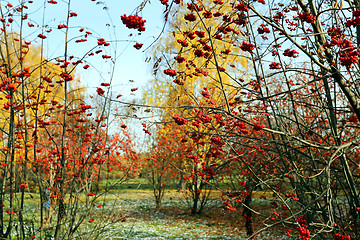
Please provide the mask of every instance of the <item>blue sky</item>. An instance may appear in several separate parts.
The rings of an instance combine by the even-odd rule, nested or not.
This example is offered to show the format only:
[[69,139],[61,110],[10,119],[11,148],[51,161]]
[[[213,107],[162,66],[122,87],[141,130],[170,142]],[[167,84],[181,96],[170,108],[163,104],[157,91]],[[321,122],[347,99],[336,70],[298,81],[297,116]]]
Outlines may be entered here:
[[[112,44],[101,53],[84,59],[91,67],[85,71],[82,67],[84,64],[78,67],[76,72],[81,76],[82,83],[88,88],[89,92],[94,92],[101,82],[109,82],[112,72],[114,72],[112,86],[114,91],[118,94],[129,95],[131,87],[139,87],[139,93],[147,80],[151,78],[151,70],[149,64],[145,63],[145,54],[142,50],[149,46],[160,32],[162,27],[162,13],[164,9],[160,2],[156,0],[147,5],[140,15],[147,21],[145,25],[146,31],[138,35],[138,30],[129,30],[121,22],[120,16],[124,14],[130,15],[142,1],[138,0],[106,0],[102,1],[80,0],[71,0],[71,11],[76,12],[79,16],[71,18],[69,26],[69,39],[74,38],[69,44],[69,55],[82,57],[88,50],[97,45],[97,38],[101,37]],[[63,1],[58,0],[58,4],[46,4],[45,13],[45,18],[43,18],[44,9],[43,1],[35,0],[33,4],[28,4],[29,22],[41,26],[43,21],[49,27],[54,28],[45,41],[46,54],[49,58],[60,57],[64,54],[64,30],[58,30],[56,25],[66,23],[67,11],[67,3]],[[40,40],[37,36],[41,31],[41,27],[29,28],[26,26],[26,31],[30,31],[26,38],[28,41],[36,39],[39,44]],[[116,63],[114,71],[113,70],[109,60],[104,61],[101,57],[102,53],[115,57],[116,51]],[[83,37],[85,31],[91,31],[94,35],[88,37],[88,41],[83,43],[75,43],[74,41]],[[145,44],[141,50],[134,49],[133,45],[137,42]],[[80,34],[79,29],[83,27],[86,29]],[[129,80],[134,80],[135,82],[129,84]]]
[[[88,51],[95,47],[94,52],[100,49],[97,45],[97,38],[102,38],[111,43],[109,47],[101,48],[105,51],[100,54],[85,58],[84,63],[77,66],[76,73],[80,78],[82,85],[86,87],[89,95],[97,96],[96,89],[103,82],[112,82],[111,86],[115,96],[122,93],[124,101],[130,101],[134,98],[140,99],[142,91],[145,87],[148,80],[152,78],[151,66],[145,62],[146,57],[151,55],[142,51],[151,44],[161,31],[163,27],[163,15],[164,7],[159,0],[152,0],[140,14],[146,21],[146,31],[140,34],[137,30],[127,29],[122,23],[120,16],[124,14],[130,15],[143,0],[105,0],[101,1],[83,0],[71,0],[70,12],[76,12],[79,16],[70,18],[68,26],[69,35],[68,42],[68,56],[74,55],[74,62],[78,57],[87,56]],[[66,29],[58,29],[58,24],[66,24],[68,13],[68,1],[56,0],[58,4],[49,4],[47,0],[33,0],[33,3],[27,3],[28,9],[23,10],[28,15],[28,19],[24,21],[23,32],[24,39],[34,45],[44,44],[45,56],[49,59],[64,58],[65,34]],[[2,4],[11,3],[15,8],[4,8],[14,14],[15,21],[9,27],[8,31],[19,32],[20,15],[14,10],[21,0],[9,0]],[[141,121],[136,121],[131,124],[130,130],[139,138],[144,138],[148,137],[142,130]],[[87,37],[88,41],[81,43],[75,43],[75,40],[84,38],[85,30],[93,33]],[[102,59],[101,54],[111,55],[115,61],[115,65],[109,60]],[[137,42],[145,44],[141,50],[137,50],[132,46]],[[42,41],[37,35],[41,33],[48,37]],[[130,88],[140,88],[133,95]],[[83,69],[84,64],[91,65],[87,70]],[[80,28],[84,28],[84,32],[79,32]],[[142,142],[144,140],[138,139],[134,141]],[[35,26],[29,28],[28,23]],[[52,29],[50,33],[45,32]]]

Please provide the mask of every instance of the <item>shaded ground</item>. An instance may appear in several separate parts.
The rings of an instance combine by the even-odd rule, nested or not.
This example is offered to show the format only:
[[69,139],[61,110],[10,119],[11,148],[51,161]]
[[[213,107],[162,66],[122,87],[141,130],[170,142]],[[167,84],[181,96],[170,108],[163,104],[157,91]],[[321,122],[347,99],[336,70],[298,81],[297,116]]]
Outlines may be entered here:
[[[220,192],[212,192],[212,197],[207,207],[201,215],[191,216],[188,208],[183,196],[175,190],[167,190],[161,209],[155,209],[155,203],[152,191],[142,181],[138,180],[134,182],[124,182],[121,187],[110,186],[110,191],[104,194],[99,194],[89,213],[84,219],[74,238],[78,240],[87,239],[173,239],[247,239],[244,228],[244,219],[241,215],[241,210],[233,212],[229,210],[223,210],[223,203],[220,198]],[[28,209],[25,213],[30,216],[27,221],[38,221],[38,208],[37,204],[39,196],[35,193],[30,193],[26,195],[26,205]],[[281,229],[281,225],[268,231],[262,233],[255,239],[292,239],[284,235],[287,229]],[[269,200],[259,199],[260,193],[254,193],[254,196],[252,205],[257,212],[268,212],[271,216],[272,207]],[[254,231],[263,226],[263,219],[260,217],[254,217]],[[54,225],[50,224],[46,226],[48,227],[49,237],[53,233]],[[29,232],[36,233],[37,229],[29,225]],[[78,214],[85,209],[80,206],[78,210]],[[108,183],[101,185],[101,189],[105,189]],[[86,204],[84,195],[81,204]],[[262,192],[261,195],[267,194]],[[270,195],[268,199],[272,199]]]
[[[185,203],[176,191],[172,191],[168,192],[160,209],[156,209],[151,190],[124,190],[118,192],[117,201],[117,209],[127,220],[119,225],[112,228],[108,235],[108,239],[246,239],[243,223],[245,222],[238,212],[225,212],[222,208],[222,204],[219,198],[215,197],[210,201],[209,208],[205,210],[203,214],[198,216],[190,216]],[[267,233],[265,232],[256,239],[290,239],[282,233],[276,234],[276,232]],[[262,208],[261,203],[258,207]]]

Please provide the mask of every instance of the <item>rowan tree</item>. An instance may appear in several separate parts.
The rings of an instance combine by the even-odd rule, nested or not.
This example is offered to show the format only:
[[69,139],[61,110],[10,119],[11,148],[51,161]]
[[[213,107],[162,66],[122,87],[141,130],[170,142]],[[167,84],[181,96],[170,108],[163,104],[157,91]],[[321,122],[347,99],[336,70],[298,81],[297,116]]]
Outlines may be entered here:
[[179,173],[181,168],[179,165],[183,157],[182,153],[182,149],[184,146],[184,144],[180,138],[182,134],[178,134],[183,130],[179,126],[169,123],[162,127],[166,129],[160,130],[154,138],[153,143],[154,144],[148,157],[145,159],[144,168],[146,172],[145,175],[153,187],[153,192],[157,209],[160,208],[162,200],[165,194],[165,190],[171,186],[177,184],[179,177],[180,179],[181,174]]
[[[71,10],[71,2],[46,1],[42,3],[31,1],[19,1],[15,4],[2,1],[0,5],[0,37],[1,41],[0,54],[0,85],[1,117],[0,128],[2,135],[1,141],[0,178],[0,238],[9,239],[16,237],[23,239],[50,236],[55,239],[65,238],[72,239],[79,231],[83,231],[80,226],[92,215],[95,208],[94,202],[101,193],[93,190],[92,186],[99,180],[98,176],[102,169],[119,168],[128,170],[128,166],[121,166],[123,158],[126,158],[136,166],[136,159],[128,133],[111,136],[108,130],[110,112],[106,111],[109,105],[106,95],[110,93],[110,81],[99,84],[95,94],[105,99],[103,107],[92,118],[93,107],[86,103],[85,91],[79,82],[80,78],[76,71],[80,67],[88,70],[91,57],[104,51],[100,58],[111,65],[115,64],[106,48],[111,44],[103,38],[94,38],[86,26],[71,28],[78,13]],[[67,9],[62,19],[55,19],[55,24],[35,24],[34,13],[38,3],[44,11],[48,7]],[[45,47],[52,34],[63,37],[62,53],[54,58],[51,58]],[[29,189],[40,196],[35,200],[37,208],[29,208],[25,195]],[[69,47],[83,45],[91,38],[96,42],[86,46],[85,54],[79,55]],[[93,230],[86,233],[89,238],[100,235],[102,228],[108,225],[105,221],[95,226]],[[108,216],[106,220],[116,222],[120,216]],[[43,13],[43,22],[47,21]],[[84,211],[78,211],[80,205]],[[90,218],[89,224],[95,220]]]
[[[358,3],[350,1],[292,1],[286,4],[278,1],[217,1],[161,1],[165,6],[165,21],[175,24],[169,46],[177,45],[174,59],[167,57],[169,68],[164,69],[164,74],[174,79],[174,83],[184,90],[180,97],[187,99],[181,115],[188,126],[199,123],[201,131],[196,133],[206,138],[210,129],[230,149],[229,156],[222,159],[224,163],[229,161],[231,154],[241,159],[244,150],[252,152],[249,147],[263,153],[262,165],[249,165],[246,170],[249,177],[274,192],[271,213],[262,213],[264,225],[248,233],[250,238],[261,232],[280,225],[288,228],[287,235],[292,235],[291,228],[304,240],[317,235],[339,239],[358,238],[358,170],[358,124],[360,116],[358,70]],[[238,58],[247,57],[248,75],[238,77],[235,71],[229,71],[234,63],[217,61],[230,52],[217,46],[223,42],[232,46],[231,50]],[[211,129],[206,122],[204,115],[212,119],[222,119],[223,128]],[[207,78],[193,87],[187,87],[188,77],[187,71],[194,78]],[[202,96],[209,98],[206,89],[216,89],[213,103],[201,101]],[[182,53],[189,53],[190,57],[184,57]],[[184,11],[170,12],[178,8]],[[211,69],[217,74],[208,74]],[[208,139],[207,144],[215,145]],[[239,126],[231,128],[235,123]],[[176,19],[182,19],[180,24]]]

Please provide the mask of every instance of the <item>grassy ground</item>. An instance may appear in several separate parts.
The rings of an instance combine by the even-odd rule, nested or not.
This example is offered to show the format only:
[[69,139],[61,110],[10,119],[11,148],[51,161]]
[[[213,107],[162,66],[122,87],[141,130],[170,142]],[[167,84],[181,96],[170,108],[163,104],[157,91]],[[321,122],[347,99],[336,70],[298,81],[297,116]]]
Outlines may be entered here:
[[[104,190],[104,189],[111,190],[124,190],[129,189],[146,190],[150,190],[152,189],[152,185],[145,179],[141,178],[137,179],[133,179],[121,181],[117,180],[105,180],[100,183],[100,188]],[[167,189],[174,189],[177,187],[169,185]]]
[[[102,235],[104,239],[247,239],[244,230],[244,221],[238,212],[234,213],[222,210],[222,203],[219,198],[219,193],[215,193],[209,204],[209,208],[205,209],[204,214],[197,216],[191,216],[182,196],[174,190],[168,190],[164,199],[162,207],[156,210],[153,196],[151,190],[141,189],[127,189],[118,191],[111,200],[106,203],[109,205],[116,205],[116,212],[121,216],[127,220],[114,225],[107,232]],[[283,232],[278,234],[274,232],[268,233],[264,232],[258,239],[290,239],[285,237]]]
[[[161,208],[156,209],[153,194],[150,185],[143,179],[136,179],[123,182],[116,186],[116,180],[104,181],[100,184],[100,190],[111,189],[98,198],[89,216],[87,216],[77,234],[74,238],[79,240],[86,239],[188,239],[246,239],[244,228],[244,219],[241,215],[241,211],[234,212],[222,210],[223,204],[220,198],[220,192],[213,191],[208,206],[201,215],[191,216],[188,208],[183,196],[174,189],[167,189]],[[26,195],[26,204],[30,215],[37,219],[38,206],[36,204],[39,195],[35,193],[30,196]],[[273,231],[264,233],[256,239],[290,239],[284,235],[284,231],[277,233]],[[253,204],[259,210],[262,208],[268,208],[270,200],[259,200],[258,195],[260,194],[254,193],[255,198]]]
[[[130,239],[234,239],[243,234],[237,228],[226,222],[213,221],[218,217],[212,216],[213,212],[199,216],[190,216],[187,209],[178,194],[174,191],[168,192],[160,209],[156,209],[151,191],[141,190],[128,190],[121,193],[122,202],[119,207],[128,220],[122,223],[122,230],[113,236],[113,239],[119,239],[123,238]],[[217,208],[220,203],[216,200],[211,200],[212,208]]]

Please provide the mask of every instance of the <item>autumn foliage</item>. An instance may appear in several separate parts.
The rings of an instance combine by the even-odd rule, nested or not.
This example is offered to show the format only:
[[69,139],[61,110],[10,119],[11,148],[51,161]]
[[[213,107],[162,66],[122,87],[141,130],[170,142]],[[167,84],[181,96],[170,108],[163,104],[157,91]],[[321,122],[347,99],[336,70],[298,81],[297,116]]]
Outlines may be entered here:
[[[198,191],[202,182],[223,192],[224,208],[233,211],[241,211],[249,239],[272,228],[285,229],[284,234],[306,239],[319,235],[325,238],[344,239],[355,239],[359,238],[359,139],[359,128],[360,110],[358,85],[359,49],[358,6],[346,1],[292,1],[285,3],[274,1],[219,1],[201,0],[197,1],[163,1],[167,31],[159,47],[154,49],[154,76],[157,86],[170,86],[162,104],[171,110],[164,112],[161,121],[166,122],[170,119],[184,130],[176,134],[177,138],[189,140],[191,149],[184,147],[185,158],[180,159],[180,164],[188,164],[191,168],[177,168],[190,184],[189,192]],[[262,192],[261,198],[270,201],[267,211],[259,212],[256,206],[251,205],[253,192]],[[163,135],[167,125],[157,128],[158,135]],[[162,142],[155,138],[155,147],[161,146]]]
[[[187,201],[191,215],[200,214],[205,211],[208,198],[213,190],[220,191],[224,212],[239,212],[238,217],[244,219],[247,238],[252,239],[261,233],[276,230],[289,237],[294,236],[305,240],[319,236],[325,239],[360,239],[359,157],[360,97],[359,91],[360,29],[360,5],[351,1],[334,1],[297,0],[291,1],[159,0],[163,7],[164,29],[149,47],[151,56],[145,60],[153,65],[153,79],[146,90],[134,85],[128,89],[129,94],[143,94],[144,100],[128,102],[113,86],[113,75],[95,84],[90,97],[86,95],[79,71],[90,71],[97,66],[91,62],[108,64],[112,72],[118,57],[114,45],[118,40],[95,35],[88,26],[77,26],[74,19],[80,17],[72,8],[71,1],[44,1],[40,8],[32,1],[19,1],[16,6],[10,3],[1,4],[0,89],[0,151],[0,238],[12,238],[15,233],[23,239],[39,236],[41,240],[49,233],[53,239],[74,238],[82,223],[93,224],[97,221],[94,212],[96,199],[107,191],[101,189],[101,181],[116,173],[120,180],[128,176],[134,177],[141,166],[152,184],[157,207],[161,207],[161,200],[168,185],[175,184]],[[148,22],[140,13],[151,1],[142,0],[133,13],[121,13],[119,22],[138,35],[146,31]],[[63,19],[55,19],[55,23],[38,26],[32,16],[33,11],[47,7],[68,9]],[[143,145],[144,161],[140,163],[126,119],[127,115],[140,121],[139,127],[146,136]],[[60,53],[55,57],[49,56],[45,45],[59,36],[63,39]],[[39,195],[36,201],[37,210],[32,216],[28,214],[25,195],[29,190]],[[140,52],[146,44],[135,41],[130,45],[133,51]],[[266,205],[263,209],[253,203],[254,197]],[[112,215],[106,220],[112,223],[120,220]],[[105,4],[93,0],[86,4]],[[30,222],[34,226],[30,231],[26,225]],[[144,116],[137,111],[145,107]]]
[[[45,25],[36,27],[31,13],[37,9],[39,4],[32,1],[21,1],[14,5],[1,3],[1,22],[0,93],[1,115],[0,168],[0,239],[12,239],[16,233],[17,239],[26,239],[35,237],[57,239],[63,238],[72,239],[82,223],[95,221],[92,215],[94,202],[102,192],[99,186],[101,179],[112,178],[110,174],[116,172],[120,179],[135,173],[138,165],[137,156],[133,149],[134,145],[128,130],[119,127],[116,133],[108,131],[114,116],[106,110],[110,101],[97,98],[97,102],[88,98],[80,76],[76,71],[80,67],[86,70],[90,67],[88,58],[97,54],[110,45],[104,38],[98,38],[95,46],[88,45],[86,55],[72,55],[69,46],[75,44],[85,44],[92,34],[85,26],[78,29],[82,36],[71,36],[69,29],[74,24],[72,19],[78,17],[78,13],[71,11],[66,12],[65,21],[57,19],[58,23],[54,26]],[[53,33],[63,38],[63,53],[51,59],[44,47]],[[42,8],[50,7],[70,8],[71,2],[44,1]],[[98,95],[102,96],[109,93],[110,83],[101,83],[97,91]],[[32,194],[37,194],[32,207],[29,207],[26,195],[34,198]],[[103,62],[112,57],[108,53],[102,55]],[[82,210],[78,211],[80,205]]]

